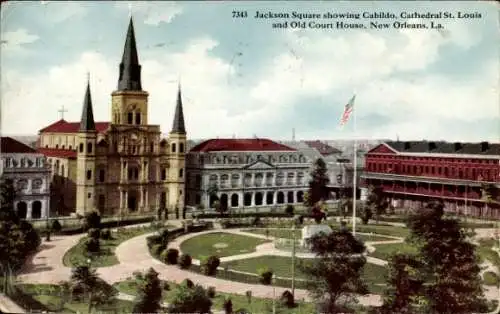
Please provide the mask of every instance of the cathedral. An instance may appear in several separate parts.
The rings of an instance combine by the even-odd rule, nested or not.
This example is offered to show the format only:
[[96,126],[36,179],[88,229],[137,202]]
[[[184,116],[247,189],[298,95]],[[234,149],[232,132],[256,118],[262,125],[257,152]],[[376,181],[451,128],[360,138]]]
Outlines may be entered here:
[[133,23],[131,17],[126,37],[122,60],[119,66],[118,88],[111,93],[111,122],[95,122],[93,112],[93,107],[89,81],[87,84],[84,97],[82,114],[80,122],[68,122],[62,119],[46,127],[39,131],[38,151],[46,156],[52,172],[51,193],[51,215],[67,215],[74,213],[82,214],[96,209],[103,215],[126,215],[151,212],[161,209],[178,218],[184,205],[184,196],[186,135],[180,85],[178,92],[172,130],[167,138],[162,138],[160,126],[148,124],[148,92],[142,89],[141,74]]

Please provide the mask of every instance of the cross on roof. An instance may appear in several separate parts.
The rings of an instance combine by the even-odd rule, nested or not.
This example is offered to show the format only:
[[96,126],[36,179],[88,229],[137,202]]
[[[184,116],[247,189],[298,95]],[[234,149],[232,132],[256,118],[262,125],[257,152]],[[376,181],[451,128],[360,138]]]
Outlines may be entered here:
[[61,119],[64,119],[64,113],[69,111],[65,109],[63,105],[60,110],[57,111],[61,114]]

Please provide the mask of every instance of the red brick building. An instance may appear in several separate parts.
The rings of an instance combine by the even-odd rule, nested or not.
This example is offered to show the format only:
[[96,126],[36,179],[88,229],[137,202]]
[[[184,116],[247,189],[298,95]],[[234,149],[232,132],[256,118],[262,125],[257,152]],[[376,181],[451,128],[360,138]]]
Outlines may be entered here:
[[416,142],[405,142],[398,141],[383,143],[370,150],[365,157],[365,168],[362,177],[364,187],[362,194],[366,195],[366,187],[370,185],[381,186],[396,208],[415,209],[421,206],[423,202],[433,199],[438,199],[444,202],[446,210],[469,215],[488,217],[500,217],[500,208],[499,203],[487,204],[483,196],[483,187],[489,185],[500,189],[500,144],[484,142],[478,143],[457,143],[420,141]]

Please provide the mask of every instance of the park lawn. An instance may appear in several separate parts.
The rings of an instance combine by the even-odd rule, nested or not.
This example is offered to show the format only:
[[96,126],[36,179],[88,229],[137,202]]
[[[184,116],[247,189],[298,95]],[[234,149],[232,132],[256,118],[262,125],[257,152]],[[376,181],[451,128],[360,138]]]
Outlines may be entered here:
[[249,236],[220,232],[210,233],[193,237],[181,243],[180,248],[183,254],[189,254],[194,258],[199,260],[212,255],[217,255],[218,257],[222,257],[248,253],[255,252],[257,246],[263,243],[270,242],[267,240],[261,239]]
[[[58,294],[58,290],[59,286],[47,284],[22,284],[17,286],[29,297],[30,297],[46,308],[43,310],[53,313],[79,313],[84,314],[88,313],[88,305],[87,301],[79,302],[74,301],[70,302],[65,302],[63,308],[61,308],[61,298]],[[117,299],[113,306],[104,306],[92,310],[93,313],[131,313],[133,308],[134,303],[130,301],[120,300]]]
[[[116,247],[125,241],[140,235],[158,230],[158,227],[146,226],[141,227],[121,228],[119,232],[112,232],[112,239],[108,240],[100,239],[101,252],[92,256],[92,267],[103,267],[117,265],[119,262],[115,254]],[[74,267],[80,265],[86,265],[87,263],[88,256],[85,249],[85,242],[88,237],[84,236],[78,243],[65,253],[63,260],[63,264],[67,267]],[[167,228],[168,226],[163,227]]]
[[[356,224],[356,232],[365,233],[372,233],[378,235],[385,235],[397,237],[404,238],[408,236],[410,232],[408,228],[404,227],[386,225],[378,224],[380,225],[370,224],[366,225],[362,224]],[[334,224],[330,226],[334,229],[339,229],[341,224]],[[348,230],[352,230],[352,225],[347,225]]]
[[[234,311],[244,308],[253,313],[272,313],[272,300],[270,299],[259,298],[253,297],[249,305],[247,297],[243,295],[216,292],[216,296],[212,300],[213,303],[212,310],[223,310],[223,304],[225,299],[230,298],[232,302]],[[113,286],[121,292],[134,296],[137,295],[137,289],[138,285],[136,280],[132,279],[119,282]],[[307,314],[314,313],[314,304],[310,303],[300,302],[296,308],[290,309],[284,309],[279,313],[288,314]],[[170,289],[169,291],[163,291],[163,302],[168,303],[172,301],[173,291],[177,285],[176,283],[168,282]]]
[[[279,238],[292,239],[293,237],[293,233],[295,233],[295,239],[301,239],[302,235],[302,230],[298,230],[292,231],[294,230],[286,228],[280,229],[270,229],[261,228],[257,229],[250,229],[243,231],[261,235],[267,235],[271,237]],[[371,241],[377,241],[394,240],[391,238],[379,235],[357,234],[355,237],[364,242]]]
[[397,254],[395,253],[412,254],[417,253],[417,248],[405,242],[401,243],[381,244],[373,244],[376,250],[368,255],[370,256],[388,261],[392,255]]
[[[265,255],[258,257],[233,261],[222,263],[222,267],[226,267],[230,270],[242,271],[243,272],[258,274],[260,269],[267,268],[272,269],[274,273],[277,277],[292,278],[291,257]],[[379,286],[385,284],[387,273],[387,267],[366,263],[363,276],[372,292],[377,293],[381,291]],[[312,259],[301,259],[297,258],[296,261],[295,275],[298,280],[307,280],[307,276],[301,271],[299,266],[300,264],[307,265],[312,263]]]
[[477,242],[479,242],[479,246],[476,247],[476,251],[479,256],[483,261],[486,260],[490,261],[492,263],[500,269],[500,257],[496,251],[492,250],[493,246],[497,244],[498,241],[494,239],[481,239]]

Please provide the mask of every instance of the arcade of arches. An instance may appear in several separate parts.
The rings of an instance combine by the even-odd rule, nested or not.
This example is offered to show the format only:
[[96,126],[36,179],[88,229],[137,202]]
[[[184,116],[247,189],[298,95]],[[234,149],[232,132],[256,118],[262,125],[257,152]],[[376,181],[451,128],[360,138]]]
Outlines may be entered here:
[[46,210],[48,207],[46,203],[44,207],[43,201],[35,200],[37,201],[19,201],[15,206],[16,214],[22,219],[39,219],[46,218]]
[[212,195],[209,200],[210,207],[213,207],[214,201],[219,200],[222,208],[239,208],[244,207],[267,206],[290,204],[302,203],[304,199],[304,191],[300,190],[293,191],[268,191],[246,192],[220,193],[216,196]]

